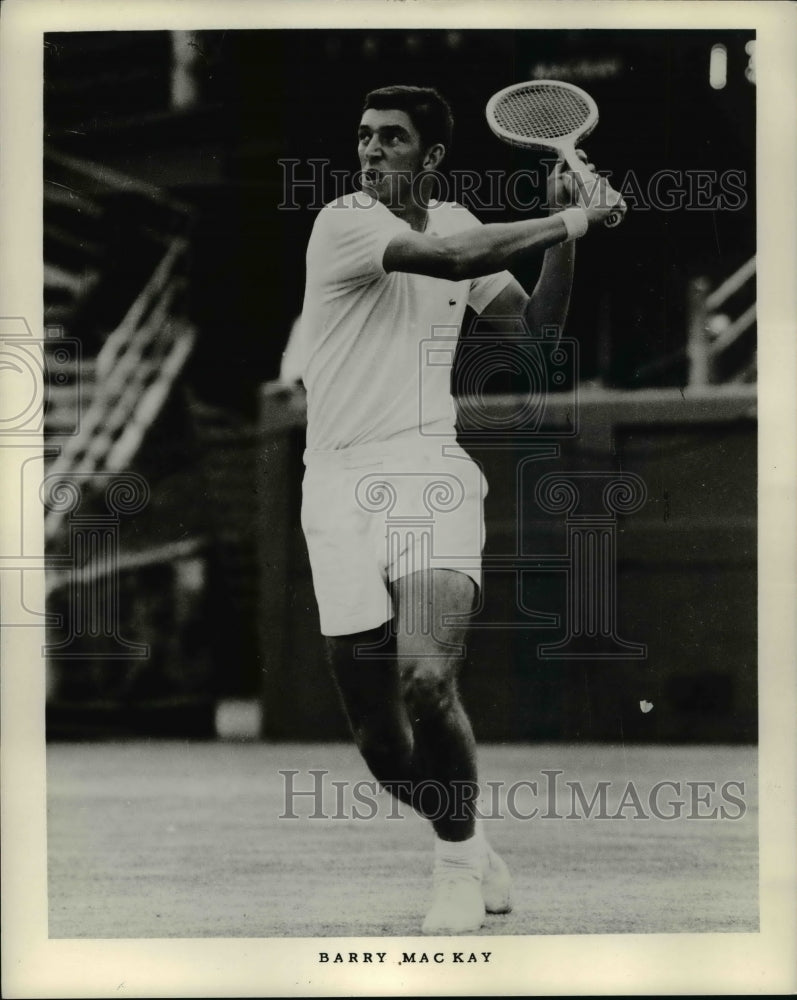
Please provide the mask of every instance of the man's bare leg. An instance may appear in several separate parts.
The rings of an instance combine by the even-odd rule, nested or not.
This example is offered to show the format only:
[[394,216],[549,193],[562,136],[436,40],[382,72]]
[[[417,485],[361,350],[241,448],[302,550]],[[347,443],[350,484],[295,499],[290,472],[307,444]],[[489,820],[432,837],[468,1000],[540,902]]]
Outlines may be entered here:
[[462,662],[467,629],[466,624],[445,622],[448,615],[467,616],[473,608],[476,587],[472,579],[465,574],[446,570],[418,571],[402,578],[392,587],[395,605],[399,683],[413,733],[415,772],[428,786],[428,792],[419,802],[425,815],[432,815],[435,833],[442,840],[454,842],[467,840],[474,835],[474,812],[478,781],[475,742],[471,725],[459,696],[458,675]]
[[434,796],[438,811],[431,817],[436,836],[433,880],[434,886],[433,901],[422,926],[425,933],[449,934],[478,931],[485,916],[482,883],[485,850],[483,840],[476,836],[474,811],[477,788],[476,748],[472,729],[459,697],[457,680],[464,653],[465,624],[447,621],[449,615],[465,616],[472,610],[476,586],[468,576],[454,571],[423,570],[399,579],[393,587],[399,678],[414,737],[415,760],[421,761],[430,796]]
[[[384,645],[384,627],[368,631],[326,639],[327,658],[356,744],[369,770],[384,788],[403,802],[413,804],[412,790],[422,776],[417,772],[414,757],[414,737],[403,700],[397,663],[395,634],[390,635],[388,644]],[[368,657],[368,647],[378,647],[382,656],[389,654],[388,658]]]
[[488,912],[507,912],[510,908],[510,880],[505,866],[475,829],[474,812],[477,784],[476,749],[472,729],[459,697],[457,680],[466,633],[466,625],[446,622],[446,615],[467,616],[473,606],[476,586],[468,576],[454,571],[433,570],[402,578],[392,587],[396,609],[393,647],[381,646],[380,653],[393,652],[395,659],[368,659],[366,650],[355,656],[355,647],[377,644],[384,636],[383,629],[326,640],[329,659],[354,736],[368,767],[383,787],[431,819],[437,836],[435,873],[436,899],[423,928],[430,933],[454,933],[479,929],[486,905]]
[[[463,840],[473,835],[472,809],[460,809],[460,820],[441,814],[441,796],[467,798],[463,787],[477,782],[475,741],[455,684],[461,658],[450,647],[464,644],[465,626],[430,626],[429,575],[420,573],[400,579],[394,587],[398,627],[385,646],[383,628],[326,639],[328,659],[356,743],[371,772],[387,790],[425,815],[439,817],[433,823],[442,840]],[[475,589],[472,579],[462,574],[436,569],[433,600],[442,610],[467,614],[472,608]],[[368,646],[390,654],[390,658],[369,658]],[[415,789],[426,784],[426,793],[413,794]]]

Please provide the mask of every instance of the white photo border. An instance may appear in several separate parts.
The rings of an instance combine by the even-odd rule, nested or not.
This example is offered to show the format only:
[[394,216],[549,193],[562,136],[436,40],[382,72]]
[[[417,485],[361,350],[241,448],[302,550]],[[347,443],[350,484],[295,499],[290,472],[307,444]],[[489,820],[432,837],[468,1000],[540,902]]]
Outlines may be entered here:
[[[797,85],[794,44],[797,7],[777,2],[596,2],[592,0],[487,3],[422,0],[351,0],[344,2],[242,0],[111,3],[106,0],[6,0],[0,31],[2,78],[0,97],[2,208],[2,316],[24,316],[35,330],[41,315],[41,190],[43,33],[56,31],[257,28],[436,27],[506,28],[752,28],[757,32],[759,396],[759,481],[760,895],[761,931],[755,934],[603,935],[468,939],[468,946],[492,951],[491,963],[456,975],[444,967],[369,966],[322,968],[316,962],[320,939],[50,940],[47,936],[44,668],[39,655],[43,637],[33,629],[7,629],[2,636],[3,995],[9,997],[468,995],[509,995],[789,993],[797,989],[795,714],[797,675],[795,668],[795,564],[797,331],[795,178],[797,174],[797,130],[790,110]],[[413,939],[324,940],[326,950],[424,949],[429,943]],[[18,529],[19,501],[7,479],[2,486],[2,534]],[[26,545],[42,550],[41,518],[26,522]],[[29,599],[43,607],[43,579],[31,574]]]

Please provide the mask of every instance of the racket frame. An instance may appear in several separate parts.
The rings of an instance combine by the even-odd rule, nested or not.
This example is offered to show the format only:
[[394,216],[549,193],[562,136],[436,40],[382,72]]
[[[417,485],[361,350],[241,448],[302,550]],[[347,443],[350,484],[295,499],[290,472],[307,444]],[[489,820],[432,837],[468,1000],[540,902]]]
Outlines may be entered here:
[[[599,113],[597,105],[593,98],[580,87],[563,81],[549,80],[531,80],[510,85],[492,95],[487,104],[485,112],[488,124],[491,130],[500,140],[515,147],[543,151],[552,151],[566,162],[571,171],[585,178],[591,178],[595,176],[576,154],[576,143],[590,134],[598,123]],[[538,85],[568,90],[576,94],[587,104],[589,111],[583,125],[560,137],[548,139],[544,137],[526,138],[505,128],[498,122],[495,109],[498,104],[509,95]],[[612,228],[621,222],[622,216],[619,212],[609,216],[604,224]]]
[[[489,100],[486,107],[486,115],[489,127],[498,138],[511,145],[527,149],[550,150],[564,153],[569,146],[574,152],[576,141],[590,134],[598,123],[599,115],[597,104],[591,96],[579,87],[562,81],[548,80],[533,80],[510,85],[495,93]],[[553,87],[570,91],[579,96],[587,105],[590,112],[582,126],[556,139],[547,139],[543,137],[528,139],[518,135],[505,128],[497,121],[495,109],[498,104],[509,95],[534,86]]]

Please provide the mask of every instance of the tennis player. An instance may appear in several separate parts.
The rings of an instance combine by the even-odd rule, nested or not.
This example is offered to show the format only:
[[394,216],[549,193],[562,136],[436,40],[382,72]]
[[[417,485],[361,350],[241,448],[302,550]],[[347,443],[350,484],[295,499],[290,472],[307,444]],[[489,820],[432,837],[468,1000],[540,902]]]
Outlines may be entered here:
[[[532,331],[544,324],[564,325],[571,288],[575,240],[601,224],[620,199],[602,178],[589,185],[589,204],[579,204],[573,175],[557,166],[548,183],[549,214],[542,218],[483,225],[460,204],[431,201],[426,185],[450,148],[453,122],[448,104],[434,89],[394,85],[367,94],[357,133],[362,189],[333,201],[318,213],[309,243],[303,316],[308,417],[302,518],[327,654],[357,746],[373,775],[387,790],[431,820],[435,836],[432,902],[422,926],[426,934],[477,932],[487,914],[511,910],[511,879],[505,864],[491,848],[475,815],[478,777],[474,736],[456,686],[469,617],[480,585],[485,481],[479,468],[457,444],[449,363],[424,364],[420,347],[436,327],[459,328],[467,305],[483,316],[522,317]],[[539,279],[529,295],[507,269],[521,260],[543,254]]]

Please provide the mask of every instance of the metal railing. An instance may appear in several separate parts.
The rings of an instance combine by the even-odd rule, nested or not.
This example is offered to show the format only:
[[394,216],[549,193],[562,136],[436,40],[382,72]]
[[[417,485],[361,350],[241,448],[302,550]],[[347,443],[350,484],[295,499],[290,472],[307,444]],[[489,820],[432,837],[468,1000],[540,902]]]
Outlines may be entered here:
[[[756,321],[756,301],[749,306],[733,321],[720,312],[721,307],[744,287],[756,275],[756,259],[754,255],[725,281],[711,292],[707,278],[697,278],[690,281],[688,306],[689,324],[688,331],[689,385],[702,386],[714,384],[718,381],[717,366],[719,358],[749,330]],[[744,376],[750,367],[750,361],[732,381]]]
[[[85,478],[121,470],[130,464],[147,430],[159,413],[175,380],[191,352],[195,337],[194,329],[174,306],[181,284],[179,270],[187,251],[187,240],[178,237],[173,239],[161,261],[119,325],[107,339],[97,359],[97,383],[91,403],[81,419],[79,433],[66,441],[50,468],[48,478],[78,474]],[[56,534],[64,516],[59,510],[49,510],[45,519],[45,533],[48,540]]]

